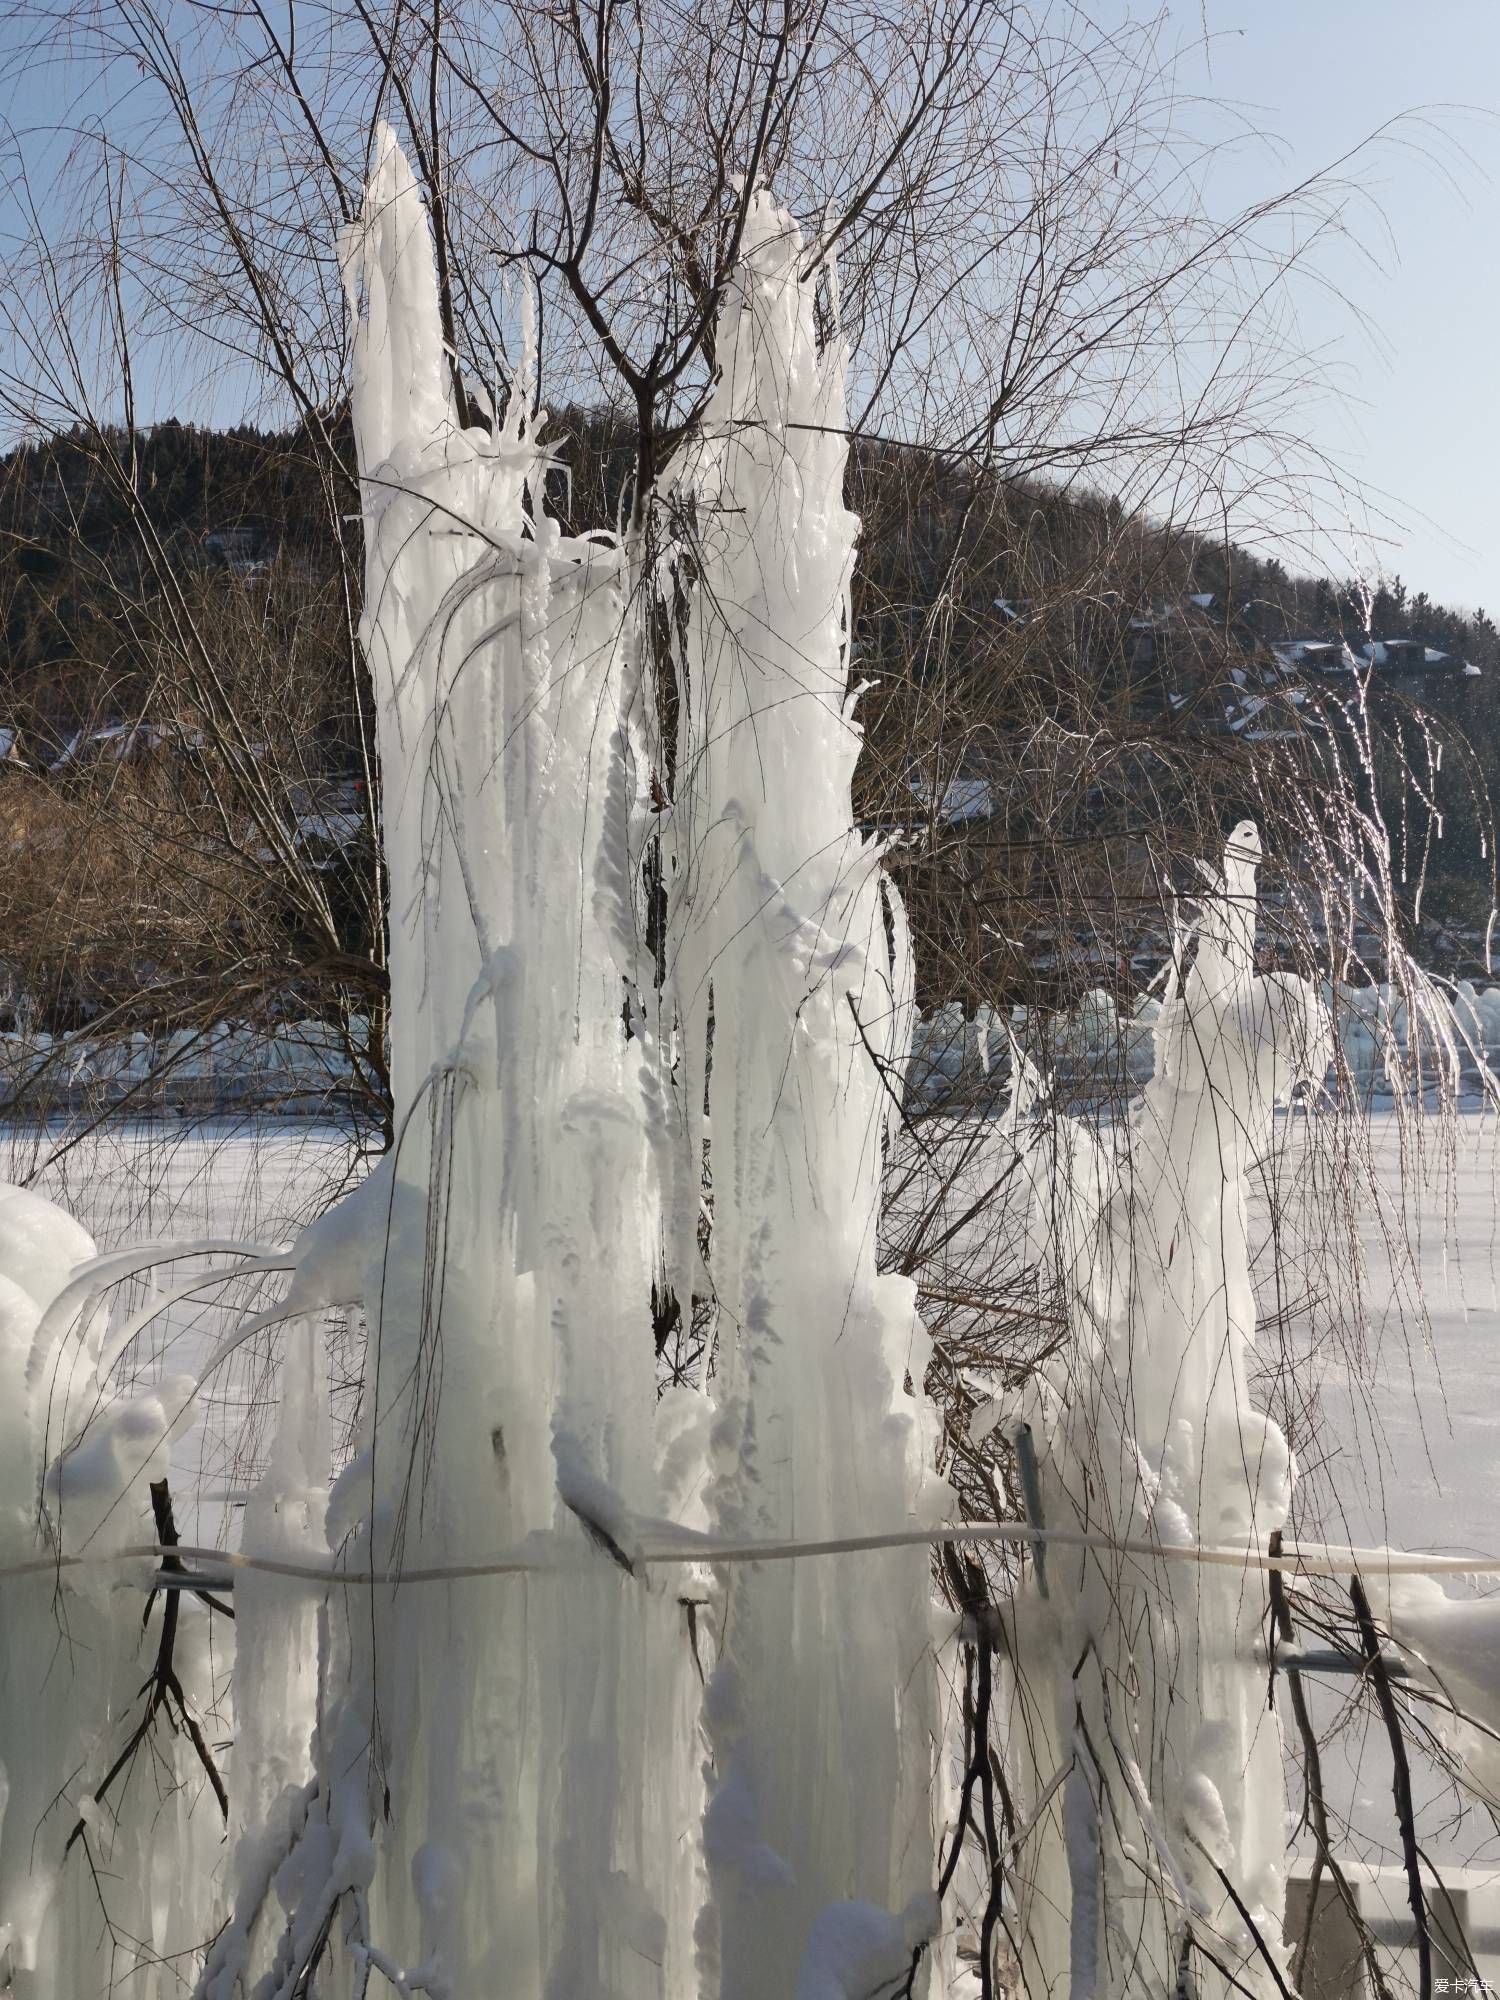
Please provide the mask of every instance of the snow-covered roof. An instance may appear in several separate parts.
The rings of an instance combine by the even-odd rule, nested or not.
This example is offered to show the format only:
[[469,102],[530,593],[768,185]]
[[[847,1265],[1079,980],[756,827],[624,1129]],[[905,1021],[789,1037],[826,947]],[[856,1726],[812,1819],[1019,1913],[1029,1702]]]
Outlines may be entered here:
[[1269,697],[1262,695],[1248,695],[1233,703],[1226,704],[1225,714],[1231,730],[1237,733],[1242,732],[1252,720],[1261,714],[1268,704]]
[[1313,667],[1325,671],[1354,671],[1361,663],[1343,638],[1330,639],[1303,639],[1273,642],[1270,651],[1287,668]]
[[1428,668],[1459,664],[1454,656],[1445,651],[1433,648],[1415,639],[1399,638],[1386,641],[1369,641],[1361,649],[1365,657],[1372,665],[1411,669],[1417,667]]
[[362,838],[366,823],[363,815],[357,812],[335,811],[331,812],[299,814],[295,822],[295,837],[299,844],[328,847],[342,850],[355,844]]

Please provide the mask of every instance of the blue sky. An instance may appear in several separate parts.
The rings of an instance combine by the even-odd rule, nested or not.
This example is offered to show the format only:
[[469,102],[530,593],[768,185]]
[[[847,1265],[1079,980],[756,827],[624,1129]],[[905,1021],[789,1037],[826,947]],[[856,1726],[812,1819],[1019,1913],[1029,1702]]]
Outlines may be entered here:
[[[1500,319],[1496,221],[1500,218],[1500,0],[1081,0],[1095,18],[1165,19],[1165,41],[1181,50],[1179,83],[1190,128],[1209,138],[1246,128],[1244,139],[1222,154],[1207,188],[1210,205],[1221,213],[1270,195],[1348,154],[1374,131],[1405,115],[1408,122],[1359,159],[1360,190],[1348,213],[1355,240],[1324,244],[1317,266],[1340,298],[1303,283],[1296,288],[1302,342],[1333,394],[1309,395],[1303,415],[1308,442],[1334,456],[1373,497],[1380,539],[1347,539],[1328,566],[1395,573],[1442,601],[1500,612],[1500,400],[1493,331]],[[25,87],[0,106],[18,125],[78,115],[64,73],[30,64]]]
[[[1359,182],[1369,198],[1350,218],[1369,256],[1341,243],[1321,263],[1356,309],[1301,293],[1302,337],[1329,363],[1338,394],[1309,409],[1310,435],[1344,462],[1396,518],[1372,559],[1442,601],[1500,611],[1500,256],[1500,0],[1170,0],[1170,32],[1183,44],[1182,88],[1231,101],[1265,138],[1236,148],[1220,165],[1211,189],[1216,206],[1252,200],[1332,162],[1381,125],[1405,112],[1426,114],[1364,160]],[[1138,19],[1157,9],[1130,5]]]

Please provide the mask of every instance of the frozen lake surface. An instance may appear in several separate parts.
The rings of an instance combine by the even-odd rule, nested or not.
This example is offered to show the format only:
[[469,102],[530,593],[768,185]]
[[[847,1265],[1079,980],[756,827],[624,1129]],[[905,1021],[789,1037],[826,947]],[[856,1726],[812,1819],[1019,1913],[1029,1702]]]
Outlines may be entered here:
[[304,1122],[234,1121],[182,1124],[168,1119],[118,1123],[78,1138],[63,1127],[4,1131],[3,1178],[27,1183],[70,1210],[95,1236],[102,1249],[114,1248],[144,1235],[196,1236],[207,1232],[271,1236],[295,1233],[316,1205],[327,1200],[351,1171],[351,1146],[342,1132]]
[[[1454,1553],[1500,1548],[1500,1128],[1492,1117],[1461,1115],[1452,1149],[1434,1139],[1417,1160],[1392,1115],[1377,1112],[1371,1126],[1385,1209],[1361,1201],[1358,1230],[1367,1273],[1362,1287],[1350,1279],[1349,1242],[1340,1238],[1341,1217],[1320,1211],[1316,1228],[1301,1225],[1303,1188],[1279,1166],[1271,1178],[1293,1224],[1293,1247],[1281,1282],[1285,1353],[1294,1359],[1299,1397],[1315,1394],[1317,1415],[1294,1416],[1309,1499],[1315,1499],[1328,1536]],[[340,1131],[292,1122],[178,1127],[165,1121],[130,1125],[75,1141],[61,1132],[5,1134],[0,1177],[27,1182],[71,1210],[106,1250],[140,1238],[229,1236],[283,1244],[361,1168]],[[168,1319],[179,1340],[204,1323],[201,1308],[174,1308]],[[1277,1314],[1276,1286],[1267,1267],[1262,1272],[1262,1315]],[[1273,1331],[1260,1344],[1270,1372],[1280,1370]]]
[[[1450,1149],[1441,1133],[1423,1139],[1422,1158],[1390,1112],[1371,1119],[1371,1148],[1383,1204],[1358,1203],[1358,1233],[1367,1276],[1361,1290],[1348,1279],[1348,1245],[1332,1230],[1316,1231],[1303,1272],[1316,1305],[1289,1315],[1291,1346],[1319,1400],[1327,1437],[1303,1455],[1332,1539],[1344,1528],[1348,1539],[1456,1554],[1500,1551],[1500,1131],[1493,1116],[1460,1113]],[[1262,1315],[1274,1311],[1274,1301],[1262,1296]]]
[[[1265,1269],[1260,1283],[1262,1392],[1289,1430],[1302,1474],[1294,1523],[1305,1536],[1452,1555],[1500,1553],[1500,1133],[1493,1115],[1462,1111],[1451,1123],[1403,1121],[1387,1110],[1370,1117],[1367,1164],[1374,1174],[1356,1202],[1336,1198],[1307,1167],[1305,1139],[1283,1124],[1284,1153],[1269,1169],[1257,1219],[1263,1229],[1272,1201],[1287,1218],[1281,1284]],[[1310,1682],[1332,1823],[1345,1831],[1345,1851],[1380,1871],[1375,1893],[1393,1921],[1409,1924],[1391,1787],[1391,1757],[1383,1730],[1352,1697],[1354,1683],[1327,1677]],[[1486,1975],[1500,1979],[1500,1842],[1489,1814],[1462,1804],[1419,1755],[1412,1756],[1412,1777],[1423,1849],[1451,1889],[1468,1889],[1474,1946]],[[1449,1595],[1495,1591],[1500,1578],[1447,1581]]]

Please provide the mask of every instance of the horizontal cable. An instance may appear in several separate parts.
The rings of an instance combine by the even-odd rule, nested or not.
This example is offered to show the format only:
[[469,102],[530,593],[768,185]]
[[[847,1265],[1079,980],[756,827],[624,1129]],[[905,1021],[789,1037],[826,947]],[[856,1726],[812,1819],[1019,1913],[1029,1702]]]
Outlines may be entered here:
[[[1500,1556],[1445,1556],[1348,1545],[1287,1542],[1277,1556],[1261,1548],[1151,1541],[1062,1528],[1037,1528],[1020,1519],[988,1523],[963,1523],[816,1540],[734,1540],[682,1531],[680,1541],[630,1552],[632,1568],[773,1561],[947,1544],[1037,1544],[1084,1548],[1148,1558],[1307,1575],[1343,1576],[1353,1572],[1435,1576],[1500,1574]],[[402,1567],[389,1572],[343,1568],[332,1558],[324,1564],[181,1544],[168,1550],[155,1543],[136,1544],[110,1551],[45,1555],[0,1567],[0,1581],[73,1568],[101,1567],[170,1557],[202,1566],[191,1580],[193,1587],[212,1587],[228,1573],[246,1571],[319,1583],[387,1586],[590,1569],[599,1559],[584,1540],[558,1545],[558,1555],[538,1546],[539,1536],[514,1550],[468,1562]],[[182,1579],[169,1572],[151,1579],[150,1587],[175,1587]]]

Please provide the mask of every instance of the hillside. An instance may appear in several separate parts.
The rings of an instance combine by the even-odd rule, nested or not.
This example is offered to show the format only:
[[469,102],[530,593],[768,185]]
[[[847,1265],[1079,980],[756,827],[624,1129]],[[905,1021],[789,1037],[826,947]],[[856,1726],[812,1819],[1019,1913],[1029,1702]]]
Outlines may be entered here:
[[[1358,873],[1368,826],[1319,819],[1331,764],[1369,774],[1359,816],[1391,830],[1398,927],[1428,966],[1450,977],[1481,973],[1495,878],[1488,800],[1500,775],[1500,633],[1485,612],[1455,613],[1396,582],[1373,593],[1295,577],[1242,549],[1169,532],[1096,498],[998,483],[966,463],[866,440],[852,453],[850,501],[865,521],[854,585],[854,652],[868,742],[855,785],[860,818],[899,837],[892,858],[919,936],[924,1003],[1055,1005],[1098,985],[1130,990],[1162,960],[1169,918],[1162,894],[1246,812],[1259,819],[1288,885]],[[206,432],[168,421],[141,435],[72,433],[35,442],[0,461],[0,804],[18,865],[8,886],[11,986],[54,1028],[110,1017],[183,1032],[242,1015],[369,1014],[382,981],[366,686],[350,636],[357,525],[348,433]],[[630,428],[605,412],[556,417],[548,502],[572,532],[615,525],[631,471]],[[1307,970],[1369,952],[1358,909],[1307,914],[1300,890],[1269,888],[1269,949]],[[670,786],[673,725],[669,704],[658,783]]]

